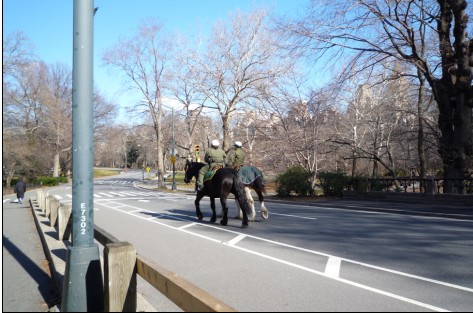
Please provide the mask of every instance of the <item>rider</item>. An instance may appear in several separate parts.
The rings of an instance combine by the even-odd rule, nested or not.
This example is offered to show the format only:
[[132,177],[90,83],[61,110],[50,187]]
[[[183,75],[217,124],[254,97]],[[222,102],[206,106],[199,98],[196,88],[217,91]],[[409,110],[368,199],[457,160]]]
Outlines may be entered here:
[[232,167],[236,169],[242,166],[243,166],[244,162],[245,162],[246,154],[244,150],[242,148],[242,143],[239,141],[235,141],[234,144],[234,151],[233,155],[230,156],[228,164]]
[[218,140],[214,139],[211,143],[211,149],[208,150],[204,156],[204,160],[207,164],[202,167],[199,172],[197,183],[198,188],[200,191],[203,187],[203,180],[204,176],[209,170],[213,170],[216,166],[221,165],[219,166],[224,166],[224,161],[226,157],[226,153],[221,149],[219,148],[220,144]]

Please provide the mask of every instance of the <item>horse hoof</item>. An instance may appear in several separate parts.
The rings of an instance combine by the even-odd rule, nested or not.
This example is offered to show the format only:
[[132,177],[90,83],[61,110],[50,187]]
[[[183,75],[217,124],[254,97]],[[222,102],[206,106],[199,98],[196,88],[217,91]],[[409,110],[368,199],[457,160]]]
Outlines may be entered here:
[[211,218],[210,221],[211,223],[215,223],[217,219],[215,218]]
[[265,219],[269,218],[269,211],[261,211],[261,215],[263,219]]
[[225,226],[227,226],[227,222],[222,220],[221,222],[220,220],[220,225]]
[[248,224],[244,224],[244,222],[241,227],[243,229],[248,228]]
[[203,216],[199,216],[197,217],[199,221],[202,221],[203,220]]

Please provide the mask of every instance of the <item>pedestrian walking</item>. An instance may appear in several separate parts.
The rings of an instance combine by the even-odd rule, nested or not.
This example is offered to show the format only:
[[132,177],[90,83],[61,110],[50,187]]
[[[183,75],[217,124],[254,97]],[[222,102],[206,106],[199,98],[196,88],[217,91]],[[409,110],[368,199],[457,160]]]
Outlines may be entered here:
[[19,178],[18,182],[15,184],[14,191],[17,195],[18,203],[21,204],[24,199],[24,197],[26,190],[26,185],[23,180],[22,178]]

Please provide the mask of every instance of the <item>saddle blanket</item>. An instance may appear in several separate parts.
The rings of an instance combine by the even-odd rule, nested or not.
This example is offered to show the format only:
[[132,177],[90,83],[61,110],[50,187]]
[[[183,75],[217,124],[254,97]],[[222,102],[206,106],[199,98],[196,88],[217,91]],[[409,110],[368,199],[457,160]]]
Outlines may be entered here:
[[251,184],[257,177],[261,177],[261,179],[263,179],[263,175],[262,175],[261,171],[254,166],[243,166],[239,169],[238,173],[245,185]]

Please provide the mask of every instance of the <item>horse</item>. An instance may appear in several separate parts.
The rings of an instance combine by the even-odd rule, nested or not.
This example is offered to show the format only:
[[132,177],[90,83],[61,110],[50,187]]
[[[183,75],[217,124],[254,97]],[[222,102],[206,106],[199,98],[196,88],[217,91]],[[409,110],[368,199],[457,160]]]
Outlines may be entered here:
[[[261,172],[255,167],[251,166],[242,166],[240,173],[244,173],[244,177],[241,177],[245,186],[245,192],[250,204],[251,208],[251,213],[249,216],[249,221],[254,221],[256,216],[254,204],[254,200],[251,194],[251,189],[257,193],[259,199],[260,205],[260,211],[263,218],[266,219],[269,217],[269,213],[268,209],[264,206],[264,195],[266,192]],[[187,170],[190,170],[188,178],[186,174],[186,178],[183,180],[188,184],[191,180],[193,176],[196,182],[195,187],[196,192],[197,190],[197,179],[199,170],[206,164],[198,162],[192,162],[188,160],[185,167],[187,174]],[[236,198],[235,200],[237,208],[237,212],[235,218],[238,219],[242,219],[242,211],[239,206],[239,203]]]
[[[220,198],[223,214],[222,220],[220,222],[221,226],[226,226],[228,223],[228,207],[226,202],[229,193],[233,193],[235,195],[235,199],[239,204],[242,209],[242,223],[241,228],[248,228],[248,215],[253,213],[245,192],[245,186],[239,177],[236,171],[232,168],[221,168],[215,172],[211,179],[205,181],[203,189],[197,191],[195,202],[197,219],[202,221],[203,217],[200,207],[200,201],[205,195],[210,197],[212,212],[211,223],[216,223],[217,217],[215,207],[215,198]],[[202,163],[188,163],[186,166],[185,176],[184,180],[187,184],[197,174],[204,164]]]

